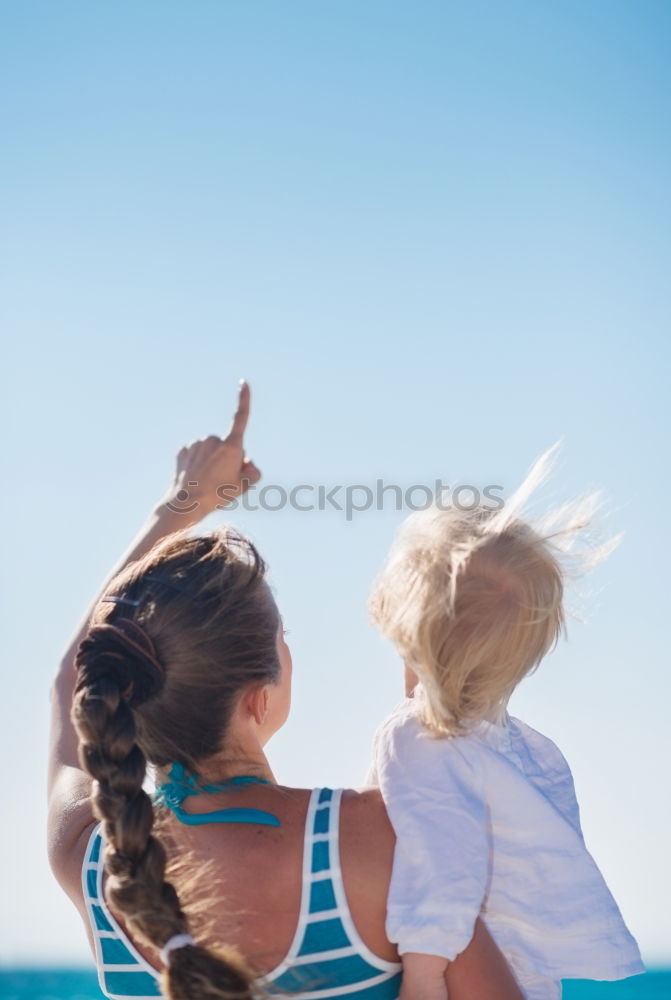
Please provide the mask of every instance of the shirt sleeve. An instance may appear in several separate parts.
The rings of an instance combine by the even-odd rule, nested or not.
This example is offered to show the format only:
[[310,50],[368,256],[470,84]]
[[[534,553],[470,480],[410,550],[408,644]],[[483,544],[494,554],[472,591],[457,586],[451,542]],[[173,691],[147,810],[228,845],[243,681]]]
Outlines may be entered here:
[[487,888],[490,865],[490,838],[484,789],[484,771],[478,759],[478,747],[467,738],[439,739],[426,732],[415,715],[407,714],[392,720],[379,731],[375,749],[375,766],[381,790],[397,837],[387,912],[387,935],[397,944],[399,953],[414,952],[434,955],[453,960],[469,943]]

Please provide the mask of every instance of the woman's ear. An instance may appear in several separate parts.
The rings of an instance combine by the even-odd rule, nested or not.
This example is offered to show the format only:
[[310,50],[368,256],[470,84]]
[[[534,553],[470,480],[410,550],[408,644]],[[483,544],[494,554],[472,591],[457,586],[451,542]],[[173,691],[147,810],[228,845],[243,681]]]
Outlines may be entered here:
[[270,696],[268,686],[264,685],[265,686],[252,688],[245,697],[245,706],[249,714],[259,726],[263,725],[267,716]]

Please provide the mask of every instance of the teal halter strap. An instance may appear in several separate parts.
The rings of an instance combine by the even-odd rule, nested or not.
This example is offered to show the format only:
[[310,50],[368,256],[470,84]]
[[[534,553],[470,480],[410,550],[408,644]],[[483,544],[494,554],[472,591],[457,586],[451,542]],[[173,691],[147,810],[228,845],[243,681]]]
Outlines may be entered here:
[[247,775],[234,777],[218,784],[210,785],[200,784],[197,774],[190,774],[180,763],[173,763],[168,775],[169,781],[159,786],[154,795],[154,802],[159,805],[163,805],[170,809],[179,821],[186,825],[197,826],[212,823],[234,822],[251,823],[270,826],[280,826],[280,821],[273,814],[260,810],[244,808],[231,808],[199,814],[189,814],[181,807],[185,798],[199,794],[230,791],[232,787],[248,785],[253,783],[271,784],[265,779]]

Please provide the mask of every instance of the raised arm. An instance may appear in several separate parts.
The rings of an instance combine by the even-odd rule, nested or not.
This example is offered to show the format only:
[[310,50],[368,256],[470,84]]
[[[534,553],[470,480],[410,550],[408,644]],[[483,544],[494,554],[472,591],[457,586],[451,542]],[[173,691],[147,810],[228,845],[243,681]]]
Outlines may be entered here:
[[250,387],[243,381],[240,385],[238,403],[229,432],[223,439],[213,435],[182,448],[178,454],[174,482],[154,507],[134,540],[109,574],[95,596],[61,659],[53,686],[48,771],[48,837],[49,855],[53,870],[66,891],[76,896],[79,891],[80,853],[78,849],[94,819],[90,803],[91,780],[80,767],[78,756],[78,739],[70,719],[70,713],[75,683],[75,657],[79,644],[86,634],[93,609],[106,590],[109,582],[129,563],[143,556],[161,539],[177,531],[191,528],[216,508],[224,505],[260,479],[259,469],[245,456],[243,439],[250,408]]

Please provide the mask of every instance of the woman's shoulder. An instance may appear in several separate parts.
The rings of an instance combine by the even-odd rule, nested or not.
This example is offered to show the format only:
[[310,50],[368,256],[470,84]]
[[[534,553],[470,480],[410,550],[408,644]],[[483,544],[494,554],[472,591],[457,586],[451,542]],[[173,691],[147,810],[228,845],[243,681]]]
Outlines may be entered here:
[[341,852],[364,865],[374,866],[381,873],[390,873],[395,842],[395,836],[380,789],[374,788],[367,788],[362,790],[346,789],[342,793],[340,832]]
[[395,837],[380,791],[374,787],[362,790],[345,789],[342,795],[340,831],[340,861],[349,909],[355,926],[368,947],[377,955],[388,961],[398,962],[397,951],[385,934],[386,908],[394,855]]
[[363,825],[370,825],[375,832],[384,836],[385,832],[391,829],[382,795],[379,789],[374,787],[368,787],[360,789],[342,789],[342,810],[343,822],[356,826]]

